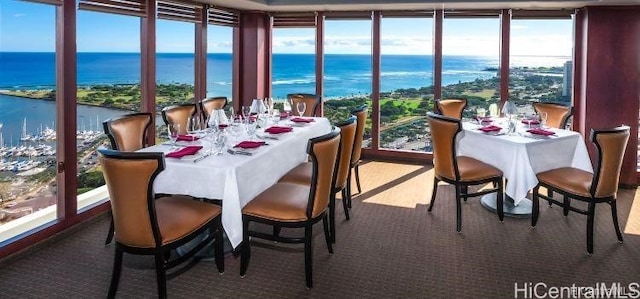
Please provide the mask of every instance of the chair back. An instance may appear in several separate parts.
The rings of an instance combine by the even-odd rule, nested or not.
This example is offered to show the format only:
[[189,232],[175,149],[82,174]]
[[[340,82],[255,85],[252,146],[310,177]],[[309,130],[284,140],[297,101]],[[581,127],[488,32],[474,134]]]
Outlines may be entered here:
[[188,118],[194,115],[196,111],[196,106],[192,102],[187,104],[183,104],[166,107],[162,110],[162,117],[166,125],[171,124],[179,124],[180,128],[179,134],[187,134],[187,128]]
[[112,149],[123,151],[135,151],[145,147],[146,143],[146,137],[148,129],[152,121],[152,113],[133,113],[110,119],[103,122],[103,126],[104,132],[110,140]]
[[331,194],[333,191],[335,183],[335,175],[337,172],[337,158],[340,147],[340,129],[334,128],[332,132],[309,140],[307,148],[307,153],[309,154],[313,168],[309,199],[306,214],[309,219],[315,218],[327,209]]
[[223,109],[227,105],[228,101],[227,97],[210,97],[200,101],[200,107],[203,115],[203,119],[208,119],[214,109]]
[[153,182],[155,178],[164,168],[163,153],[155,153],[123,152],[101,148],[98,149],[100,162],[108,190],[113,217],[116,241],[127,246],[142,248],[153,248],[161,245],[161,238],[158,227],[155,211],[153,189]]
[[543,112],[547,112],[547,118],[546,125],[553,128],[565,129],[569,118],[572,114],[572,107],[563,105],[558,103],[541,103],[537,102],[532,104],[534,110],[538,113]]
[[621,126],[611,129],[598,130],[592,129],[590,138],[596,147],[596,152],[597,162],[590,192],[594,198],[615,197],[618,187],[623,158],[631,130],[628,126]]
[[320,105],[321,101],[321,97],[314,94],[297,93],[293,94],[287,94],[287,98],[292,108],[292,112],[297,115],[296,108],[296,104],[299,102],[306,102],[306,108],[303,116],[309,117],[317,115],[317,110]]
[[451,118],[462,119],[462,115],[464,110],[467,106],[467,99],[444,99],[436,101],[437,108],[441,113],[443,115]]
[[357,119],[357,123],[355,135],[354,144],[352,152],[351,163],[353,165],[357,164],[360,161],[361,157],[362,148],[364,135],[364,129],[366,122],[368,114],[367,113],[367,105],[362,105],[351,112]]
[[456,155],[456,136],[461,130],[461,125],[460,120],[429,112],[428,111],[427,117],[432,139],[431,143],[433,150],[433,159],[435,175],[453,180],[459,180],[459,173],[457,168]]
[[340,128],[341,142],[340,151],[338,154],[338,167],[336,177],[335,189],[341,190],[346,187],[351,164],[351,160],[357,126],[356,117],[352,116],[344,121],[335,125]]

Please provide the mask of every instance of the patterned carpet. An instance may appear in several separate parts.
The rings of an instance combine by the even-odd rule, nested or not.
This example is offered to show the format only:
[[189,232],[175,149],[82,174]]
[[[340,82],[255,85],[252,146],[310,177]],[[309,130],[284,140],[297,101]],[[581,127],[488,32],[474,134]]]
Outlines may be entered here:
[[[281,244],[253,242],[250,267],[245,278],[239,276],[239,259],[229,255],[225,261],[226,272],[219,276],[213,262],[203,261],[168,282],[168,296],[175,298],[513,298],[525,298],[524,292],[515,293],[516,282],[521,289],[528,283],[545,283],[548,287],[581,286],[590,287],[598,283],[640,283],[640,199],[635,190],[621,189],[619,193],[619,213],[625,244],[617,244],[608,205],[598,205],[595,219],[595,254],[588,256],[586,250],[586,216],[572,213],[566,219],[558,207],[549,208],[542,204],[537,229],[530,228],[530,219],[506,218],[504,223],[499,222],[497,216],[482,207],[476,197],[463,204],[463,222],[462,233],[455,232],[455,204],[452,186],[440,185],[433,213],[427,212],[432,180],[431,167],[370,161],[360,167],[363,192],[354,198],[351,221],[345,221],[342,209],[337,212],[337,239],[332,256],[327,253],[320,224],[314,230],[314,289],[306,290],[304,279],[304,260],[301,245],[287,245],[285,249],[272,250]],[[99,298],[107,296],[114,248],[103,244],[109,222],[107,217],[101,216],[0,262],[0,298]],[[150,259],[126,255],[118,295],[122,298],[156,298],[155,273]]]

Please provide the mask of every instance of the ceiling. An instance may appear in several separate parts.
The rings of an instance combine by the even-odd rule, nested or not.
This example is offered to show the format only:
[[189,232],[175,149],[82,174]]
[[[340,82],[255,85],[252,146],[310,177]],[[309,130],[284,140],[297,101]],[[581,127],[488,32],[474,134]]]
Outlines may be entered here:
[[530,9],[534,10],[569,9],[595,5],[599,6],[606,5],[640,5],[640,0],[570,0],[566,1],[548,0],[527,1],[475,0],[391,0],[327,0],[321,1],[315,0],[203,0],[198,1],[223,7],[244,10],[269,11],[346,11],[369,10],[422,10],[445,9]]

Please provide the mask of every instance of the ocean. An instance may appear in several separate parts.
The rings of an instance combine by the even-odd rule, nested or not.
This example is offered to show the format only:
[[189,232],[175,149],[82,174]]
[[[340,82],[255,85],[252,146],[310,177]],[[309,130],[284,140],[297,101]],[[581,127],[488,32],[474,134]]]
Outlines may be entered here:
[[[55,84],[55,53],[19,52],[0,52],[0,89],[36,89],[53,88]],[[128,84],[140,82],[140,53],[78,53],[78,85],[83,86],[102,84]],[[354,95],[368,95],[371,91],[371,56],[365,55],[326,54],[325,59],[324,98],[338,98]],[[0,95],[0,123],[4,124],[2,129],[6,145],[11,135],[16,141],[22,132],[23,122],[27,117],[27,131],[31,134],[37,133],[41,126],[51,126],[55,121],[54,102],[28,100]],[[315,56],[311,54],[273,54],[272,92],[271,97],[284,98],[288,93],[295,92],[315,93]],[[381,60],[381,88],[382,92],[405,88],[417,88],[432,85],[432,57],[428,55],[382,55]],[[444,56],[443,61],[443,84],[446,85],[494,77],[497,72],[488,70],[498,68],[498,57],[458,56]],[[193,53],[157,53],[157,82],[162,83],[181,83],[194,84],[194,68]],[[232,55],[227,53],[208,53],[207,70],[208,76],[207,91],[208,96],[231,96],[232,68]],[[96,129],[96,123],[125,112],[106,108],[81,106],[78,111],[78,129]],[[562,66],[569,57],[515,57],[511,59],[512,66]]]

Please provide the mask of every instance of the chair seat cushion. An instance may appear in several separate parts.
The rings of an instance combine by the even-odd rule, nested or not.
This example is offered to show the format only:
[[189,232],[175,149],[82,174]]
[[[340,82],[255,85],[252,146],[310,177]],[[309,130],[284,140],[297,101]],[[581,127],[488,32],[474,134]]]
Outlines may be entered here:
[[159,229],[162,236],[162,244],[167,244],[179,239],[199,229],[216,217],[221,214],[221,207],[216,205],[199,201],[187,196],[171,196],[167,197],[161,197],[155,200],[156,212]]
[[283,222],[294,222],[308,220],[306,213],[310,190],[310,186],[306,185],[284,182],[277,183],[267,189],[250,201],[242,210],[243,215],[246,215]]
[[279,182],[287,182],[291,183],[307,185],[311,185],[312,176],[313,168],[313,164],[310,162],[306,162],[300,164],[289,171],[281,178],[280,178]]
[[460,177],[462,182],[471,181],[477,181],[501,176],[503,175],[502,171],[497,168],[485,163],[470,157],[464,156],[458,156],[457,160]]
[[593,177],[593,173],[578,169],[569,167],[565,167],[542,172],[537,174],[537,178],[539,182],[564,191],[577,195],[585,197],[591,197],[590,190]]

